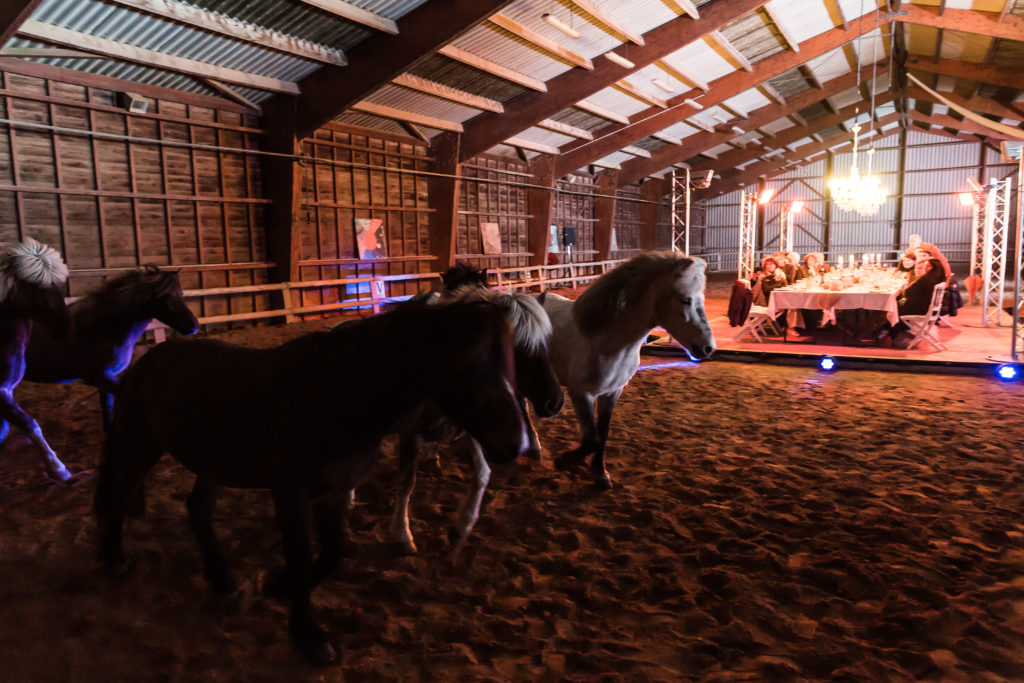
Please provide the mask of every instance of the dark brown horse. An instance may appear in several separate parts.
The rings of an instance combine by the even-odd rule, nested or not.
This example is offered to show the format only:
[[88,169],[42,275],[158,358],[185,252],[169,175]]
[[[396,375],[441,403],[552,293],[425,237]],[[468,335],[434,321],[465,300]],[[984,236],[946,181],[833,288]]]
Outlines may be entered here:
[[13,391],[26,373],[25,349],[36,330],[46,325],[58,336],[66,335],[70,324],[64,297],[64,284],[69,273],[59,254],[53,249],[30,238],[8,249],[0,259],[0,443],[7,435],[10,423],[17,425],[30,439],[39,451],[41,461],[52,478],[63,481],[70,477],[70,473],[45,440],[37,422],[18,405],[13,396]]
[[177,272],[146,265],[142,269],[130,271],[103,284],[69,306],[72,323],[71,332],[59,339],[46,325],[36,326],[25,352],[27,367],[24,379],[35,382],[58,383],[81,380],[99,390],[104,427],[109,426],[118,377],[130,364],[135,344],[154,318],[182,334],[191,335],[198,329],[197,319],[185,303]]
[[414,304],[326,332],[310,334],[269,350],[242,348],[214,340],[172,341],[156,346],[124,373],[99,475],[95,501],[101,558],[113,572],[123,570],[122,531],[125,514],[136,501],[144,477],[163,453],[169,453],[198,476],[187,506],[210,584],[217,593],[230,594],[237,589],[221,553],[211,522],[219,486],[270,489],[283,538],[288,592],[291,600],[289,631],[296,645],[314,662],[329,663],[337,655],[314,616],[309,594],[315,584],[333,571],[340,559],[343,545],[341,495],[319,499],[313,513],[320,554],[313,563],[307,526],[312,492],[351,490],[367,473],[375,460],[378,443],[396,421],[426,401],[434,402],[444,416],[474,436],[493,463],[510,462],[528,446],[525,424],[516,399],[511,327],[503,310],[485,301],[436,306]]

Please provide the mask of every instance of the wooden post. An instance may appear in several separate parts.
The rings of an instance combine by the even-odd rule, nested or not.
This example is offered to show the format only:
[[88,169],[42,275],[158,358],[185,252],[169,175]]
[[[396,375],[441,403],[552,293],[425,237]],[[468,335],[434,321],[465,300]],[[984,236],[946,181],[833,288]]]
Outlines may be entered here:
[[[594,201],[594,247],[597,252],[597,260],[604,261],[610,258],[611,237],[617,200],[612,197],[595,196]],[[616,195],[618,170],[611,169],[603,172],[598,176],[595,191],[597,195]]]
[[551,189],[528,188],[527,193],[528,233],[527,249],[533,253],[530,259],[530,265],[542,266],[546,264],[547,253],[550,246],[550,228],[553,209],[555,180],[554,171],[554,155],[540,154],[529,162],[529,170],[532,175],[531,184]]
[[668,184],[672,181],[668,179],[649,179],[641,185],[643,200],[649,202],[659,202],[659,204],[641,204],[639,211],[641,222],[639,234],[639,248],[645,251],[655,250],[657,226],[660,213],[660,202],[667,190],[672,191]]
[[[896,199],[896,204],[894,216],[894,234],[898,250],[903,243],[903,219],[904,199],[903,199],[905,184],[907,131],[906,127],[901,126],[899,134],[899,150],[897,190],[898,195]],[[897,258],[900,254],[897,250]]]
[[[297,159],[263,156],[262,161],[262,185],[265,196],[272,201],[266,207],[265,221],[267,256],[275,264],[270,274],[273,282],[300,281],[298,264],[301,243],[299,231],[303,175],[303,170]],[[295,155],[301,154],[301,142],[297,136],[297,115],[295,98],[281,98],[268,102],[264,108],[263,122],[266,129],[266,151]]]
[[461,188],[461,181],[452,176],[461,176],[461,165],[459,161],[460,136],[453,132],[444,132],[434,138],[430,146],[430,153],[434,161],[434,171],[445,176],[428,176],[428,193],[429,201],[434,210],[429,217],[431,254],[436,257],[436,271],[443,272],[454,265],[459,199]]

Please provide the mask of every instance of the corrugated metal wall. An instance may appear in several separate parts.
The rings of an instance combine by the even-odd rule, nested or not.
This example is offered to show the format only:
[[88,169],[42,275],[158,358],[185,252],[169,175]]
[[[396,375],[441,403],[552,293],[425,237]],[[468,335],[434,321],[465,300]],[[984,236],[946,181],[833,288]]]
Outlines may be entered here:
[[[777,250],[780,230],[780,214],[786,204],[795,199],[805,200],[805,208],[795,219],[794,240],[795,250],[802,254],[812,251],[824,251],[831,262],[844,255],[882,252],[884,258],[894,259],[905,247],[910,234],[921,234],[923,241],[935,243],[947,256],[958,273],[966,268],[971,237],[971,211],[959,205],[956,194],[968,189],[967,178],[972,177],[986,182],[991,178],[1002,178],[1015,174],[1016,164],[1002,164],[998,151],[977,142],[955,140],[912,129],[906,133],[905,150],[901,149],[899,133],[875,141],[873,170],[891,195],[875,216],[866,217],[838,210],[828,199],[826,189],[829,160],[824,159],[772,179],[766,184],[777,193],[763,212],[758,246],[763,254]],[[707,223],[706,252],[717,254],[723,270],[728,270],[737,263],[740,190],[707,201]],[[852,163],[852,153],[832,155],[831,166],[834,174],[847,174]],[[901,198],[899,169],[901,158],[905,169]],[[867,160],[858,155],[858,164],[863,173],[867,171]]]

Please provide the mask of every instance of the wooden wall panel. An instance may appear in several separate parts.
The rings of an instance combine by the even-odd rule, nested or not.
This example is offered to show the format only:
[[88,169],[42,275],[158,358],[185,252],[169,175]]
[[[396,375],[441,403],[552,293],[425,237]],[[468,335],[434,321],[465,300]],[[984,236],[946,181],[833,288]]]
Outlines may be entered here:
[[618,189],[613,225],[617,248],[610,253],[610,258],[626,258],[640,250],[640,227],[642,222],[641,205],[638,201],[628,201],[632,200],[643,200],[643,196],[639,186],[634,185]]
[[564,177],[556,181],[556,191],[553,213],[553,223],[559,228],[559,250],[558,257],[561,262],[566,262],[566,253],[562,246],[562,227],[573,226],[577,228],[577,246],[572,250],[571,262],[591,261],[598,255],[595,247],[593,225],[597,221],[594,217],[594,199],[591,195],[595,190],[595,178],[589,174],[575,173],[570,175],[571,181]]
[[[428,222],[426,178],[417,171],[429,171],[431,162],[425,145],[415,139],[331,123],[303,141],[303,152],[312,160],[304,166],[302,199],[300,269],[301,278],[305,281],[369,275],[420,273],[432,272]],[[356,218],[375,218],[383,221],[388,258],[359,261],[355,237]],[[304,306],[369,296],[365,285],[345,291],[336,287],[303,291]],[[390,283],[386,294],[394,296],[416,293],[423,284],[411,281]],[[412,172],[401,173],[390,169],[405,169]]]
[[[68,292],[77,295],[97,284],[98,279],[146,263],[181,267],[184,288],[265,283],[268,279],[258,158],[249,154],[174,147],[139,141],[113,140],[82,134],[0,126],[0,244],[31,236],[61,249],[73,275]],[[227,103],[222,111],[212,104],[216,100],[150,88],[146,114],[129,113],[122,107],[111,80],[7,59],[0,74],[0,114],[6,118],[81,131],[256,150],[260,144],[259,120]],[[202,315],[253,310],[268,305],[266,296],[208,297],[196,311]]]
[[[459,222],[456,243],[456,259],[482,267],[508,267],[528,265],[531,252],[528,246],[528,228],[527,189],[520,185],[531,180],[528,164],[517,159],[490,155],[479,155],[463,165],[463,176],[472,179],[463,181],[460,197]],[[497,256],[484,254],[480,225],[485,222],[498,223],[503,254]]]

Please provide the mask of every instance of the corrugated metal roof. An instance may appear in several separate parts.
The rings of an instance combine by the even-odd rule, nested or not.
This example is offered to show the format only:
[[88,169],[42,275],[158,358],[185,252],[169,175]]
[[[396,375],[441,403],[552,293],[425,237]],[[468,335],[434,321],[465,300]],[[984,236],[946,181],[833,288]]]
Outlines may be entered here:
[[442,55],[433,55],[411,70],[412,74],[478,95],[490,98],[503,103],[528,90],[523,87],[456,61]]
[[739,52],[752,63],[787,49],[777,29],[769,28],[766,17],[762,10],[747,15],[723,27],[720,32]]

